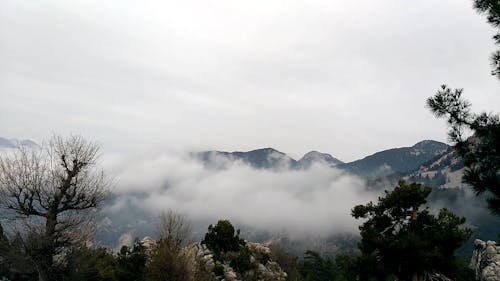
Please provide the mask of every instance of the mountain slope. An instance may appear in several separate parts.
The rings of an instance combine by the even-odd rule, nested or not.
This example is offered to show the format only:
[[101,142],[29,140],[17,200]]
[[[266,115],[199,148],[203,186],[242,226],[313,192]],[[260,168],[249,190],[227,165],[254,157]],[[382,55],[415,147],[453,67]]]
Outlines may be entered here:
[[317,163],[321,163],[326,164],[333,167],[333,166],[340,165],[345,163],[341,161],[336,158],[335,158],[329,154],[316,151],[311,151],[307,153],[298,161],[300,167],[303,168],[309,168],[312,164]]
[[410,181],[422,183],[434,187],[450,188],[451,187],[458,187],[462,186],[461,179],[463,174],[464,164],[462,158],[450,147],[445,153],[439,155],[424,163],[417,169],[408,174],[405,178]]
[[196,157],[202,161],[205,165],[209,165],[217,167],[224,167],[224,160],[232,162],[233,161],[239,161],[254,168],[261,169],[294,169],[300,166],[297,161],[285,154],[272,148],[264,148],[262,149],[258,149],[246,152],[242,152],[238,151],[234,152],[212,151],[208,151],[197,153]]
[[426,140],[409,147],[396,148],[382,151],[366,157],[365,158],[341,165],[339,167],[359,175],[369,175],[379,173],[381,172],[386,174],[395,173],[403,173],[417,169],[420,165],[445,152],[449,149],[449,146],[440,142],[430,140]]
[[229,163],[239,161],[254,168],[263,169],[306,169],[315,163],[319,163],[326,164],[331,167],[339,168],[358,175],[367,176],[383,172],[384,174],[399,173],[406,173],[418,169],[422,164],[447,151],[450,147],[443,143],[430,140],[424,140],[410,147],[396,148],[378,152],[365,158],[348,163],[344,163],[329,154],[316,151],[312,151],[307,153],[298,161],[279,151],[272,148],[266,148],[243,152],[206,151],[194,154],[206,165],[219,168],[224,168]]

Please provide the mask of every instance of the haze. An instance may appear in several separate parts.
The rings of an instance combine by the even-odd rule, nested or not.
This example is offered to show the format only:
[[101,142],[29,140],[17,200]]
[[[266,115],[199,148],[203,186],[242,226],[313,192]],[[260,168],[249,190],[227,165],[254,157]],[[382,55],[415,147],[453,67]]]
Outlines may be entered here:
[[28,138],[40,142],[54,133],[77,133],[100,142],[104,153],[127,153],[170,149],[193,150],[215,149],[224,150],[248,150],[261,147],[273,147],[296,157],[312,149],[330,153],[343,161],[350,161],[385,148],[407,146],[424,139],[446,140],[446,127],[442,120],[436,120],[425,107],[425,101],[443,83],[465,89],[465,95],[473,104],[475,110],[493,111],[500,103],[494,78],[489,75],[489,55],[493,49],[492,30],[483,17],[474,11],[470,0],[422,1],[391,0],[354,2],[338,1],[92,1],[28,1],[6,0],[0,2],[0,131],[3,137]]

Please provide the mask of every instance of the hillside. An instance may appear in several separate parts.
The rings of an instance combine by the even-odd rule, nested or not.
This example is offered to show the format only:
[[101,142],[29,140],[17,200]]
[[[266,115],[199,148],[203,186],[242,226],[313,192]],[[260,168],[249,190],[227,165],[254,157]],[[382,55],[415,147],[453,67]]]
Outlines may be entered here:
[[410,147],[395,148],[378,152],[364,158],[351,162],[345,163],[332,156],[331,154],[315,151],[311,151],[305,154],[300,160],[296,160],[284,153],[272,148],[268,148],[258,149],[245,152],[206,151],[193,154],[206,165],[216,167],[221,167],[225,163],[229,163],[238,161],[258,169],[306,169],[315,163],[319,163],[345,170],[351,173],[362,176],[368,176],[380,173],[386,175],[394,173],[403,173],[415,170],[425,163],[451,149],[448,145],[440,142],[429,140],[424,140]]
[[359,160],[354,161],[340,166],[342,168],[351,172],[352,173],[365,176],[380,173],[386,174],[397,173],[402,173],[414,170],[424,163],[445,152],[450,148],[448,145],[440,142],[429,140],[424,140],[410,147],[394,148],[378,152]]

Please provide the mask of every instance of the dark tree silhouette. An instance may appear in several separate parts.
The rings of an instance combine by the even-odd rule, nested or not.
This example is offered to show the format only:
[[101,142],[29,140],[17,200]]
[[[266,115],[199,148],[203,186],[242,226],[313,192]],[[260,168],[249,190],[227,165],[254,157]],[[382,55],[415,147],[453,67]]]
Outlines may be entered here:
[[[465,170],[463,178],[463,182],[471,185],[478,194],[488,191],[492,195],[488,200],[490,210],[500,216],[500,120],[498,115],[484,113],[478,114],[474,114],[470,112],[470,103],[466,100],[462,98],[462,89],[458,89],[452,90],[444,84],[439,91],[432,97],[427,100],[427,103],[433,113],[438,117],[445,117],[451,128],[449,135],[450,140],[454,142],[454,148],[464,160]],[[467,132],[472,135],[468,137]]]
[[[462,98],[463,89],[452,89],[443,84],[434,96],[427,100],[427,104],[436,117],[445,117],[451,128],[449,132],[449,138],[455,145],[455,149],[464,160],[465,170],[463,182],[472,186],[478,195],[487,191],[492,195],[488,200],[489,208],[495,214],[500,215],[500,121],[498,114],[485,113],[475,114],[470,112],[471,103]],[[487,16],[487,20],[493,27],[500,29],[500,2],[496,0],[474,0],[474,7],[478,12]],[[500,80],[500,49],[490,56],[493,68],[492,73]],[[500,30],[493,38],[496,44],[500,44]]]
[[357,219],[362,218],[367,220],[360,226],[362,239],[359,245],[361,252],[359,273],[361,280],[390,280],[395,277],[399,280],[422,280],[425,274],[432,272],[440,272],[450,276],[455,276],[457,260],[453,252],[471,236],[471,230],[463,227],[466,219],[458,217],[446,209],[441,209],[437,216],[433,215],[423,206],[426,202],[426,198],[431,193],[431,188],[414,183],[407,184],[401,180],[392,192],[386,191],[385,196],[379,198],[377,203],[369,202],[368,204],[355,206],[352,210],[352,215]]
[[[500,2],[497,0],[474,0],[474,6],[476,10],[480,13],[487,15],[487,20],[490,24],[496,28],[500,28]],[[493,69],[491,73],[500,79],[500,50],[496,50],[491,56],[491,62]],[[500,32],[499,32],[493,36],[496,44],[500,44]]]

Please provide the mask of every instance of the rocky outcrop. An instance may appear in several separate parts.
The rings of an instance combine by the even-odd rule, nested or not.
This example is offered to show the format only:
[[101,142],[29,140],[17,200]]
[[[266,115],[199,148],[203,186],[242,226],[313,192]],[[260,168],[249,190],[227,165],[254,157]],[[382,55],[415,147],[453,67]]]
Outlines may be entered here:
[[196,243],[190,246],[188,250],[190,256],[193,260],[193,264],[199,264],[196,276],[205,276],[205,280],[243,281],[286,281],[287,275],[276,262],[271,259],[271,252],[268,246],[264,244],[257,243],[245,242],[245,248],[249,250],[249,259],[250,263],[248,269],[243,271],[233,268],[230,263],[229,259],[236,256],[238,252],[229,252],[224,254],[224,257],[215,257],[214,253],[204,245]]
[[481,240],[475,240],[474,244],[474,248],[473,255],[471,260],[470,267],[474,270],[475,274],[476,280],[481,281],[500,281],[500,245],[493,241],[489,241],[485,242]]
[[144,247],[145,253],[150,257],[155,248],[157,244],[157,243],[155,240],[148,236],[146,236],[140,241],[142,246]]

